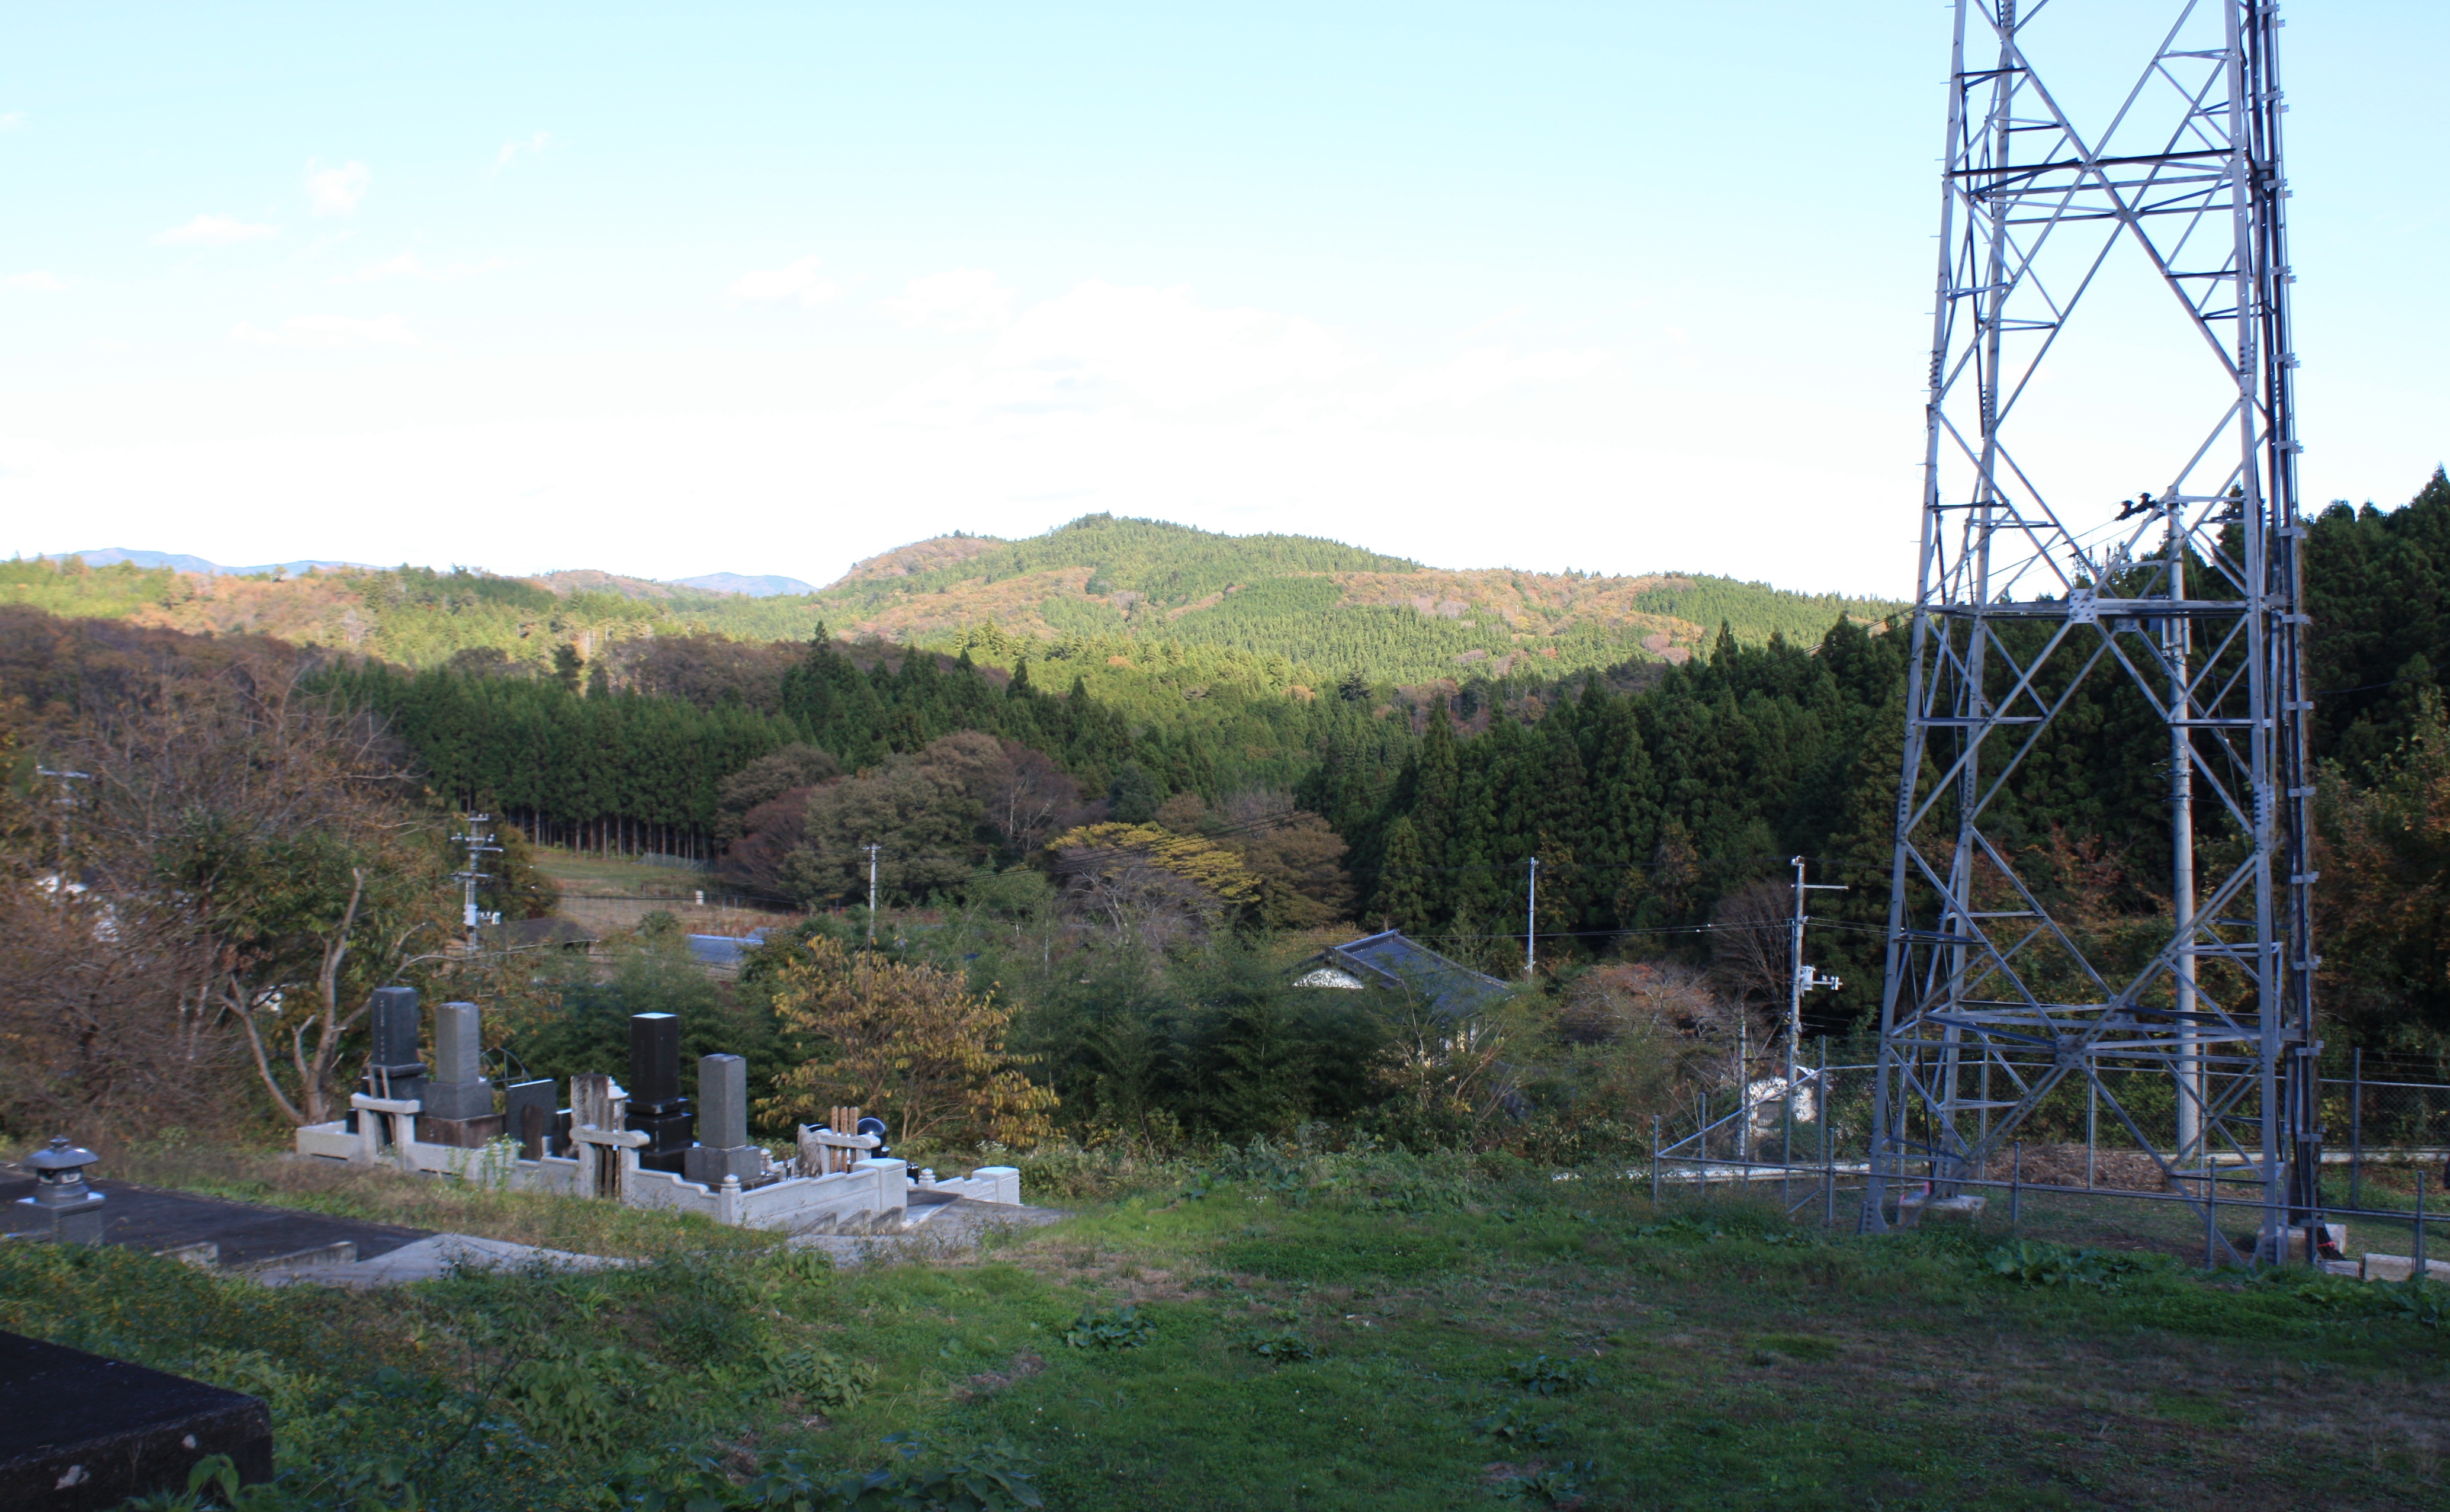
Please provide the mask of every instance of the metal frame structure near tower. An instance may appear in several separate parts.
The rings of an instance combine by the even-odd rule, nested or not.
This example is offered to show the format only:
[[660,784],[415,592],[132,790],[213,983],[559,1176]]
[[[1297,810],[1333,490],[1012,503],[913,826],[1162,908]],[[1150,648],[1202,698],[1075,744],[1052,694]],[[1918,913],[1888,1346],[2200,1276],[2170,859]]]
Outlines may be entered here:
[[[2265,0],[2162,0],[2164,29],[2098,118],[2073,120],[2028,44],[2084,47],[2088,73],[2103,61],[2083,29],[2155,8],[2085,0],[1957,0],[1930,387],[1918,594],[1914,606],[1866,1229],[1887,1228],[1901,1202],[1983,1174],[2050,1099],[2097,1091],[2103,1110],[2188,1193],[2262,1203],[2263,1252],[2320,1210],[2310,907],[2308,715],[2289,322],[2276,6]],[[2150,710],[2169,825],[2172,905],[2146,960],[2113,969],[2098,945],[2052,910],[2002,834],[2032,755],[2050,748],[2072,694],[2106,678]],[[2175,393],[2207,396],[2199,422],[2171,431],[2150,490],[2133,501],[2070,495],[2051,463],[2084,441],[2032,420],[2037,374],[2115,277],[2143,274],[2128,286],[2165,289],[2192,335],[2153,355]]]

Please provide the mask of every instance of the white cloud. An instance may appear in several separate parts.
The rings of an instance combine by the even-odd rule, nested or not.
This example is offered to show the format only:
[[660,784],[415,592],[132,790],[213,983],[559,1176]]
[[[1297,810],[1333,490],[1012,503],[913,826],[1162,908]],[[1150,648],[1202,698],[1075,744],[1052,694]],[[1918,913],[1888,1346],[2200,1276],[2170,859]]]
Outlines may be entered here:
[[404,251],[396,257],[364,266],[353,273],[335,276],[328,281],[339,284],[372,282],[399,278],[437,281],[475,277],[510,266],[505,259],[496,258],[477,262],[460,262],[438,266],[427,266],[414,251]]
[[963,425],[993,415],[1018,418],[1053,413],[1085,414],[1147,406],[1171,409],[1314,385],[1344,373],[1362,360],[1341,339],[1312,321],[1256,309],[1218,309],[1200,305],[1187,290],[1115,285],[1093,280],[1026,311],[1005,328],[982,359],[948,370],[904,396],[904,413],[927,412],[938,421]]
[[779,269],[744,273],[727,289],[727,298],[739,302],[776,302],[795,300],[804,307],[812,307],[830,300],[840,293],[840,285],[820,277],[818,259],[810,255]]
[[367,319],[330,315],[306,316],[289,319],[278,330],[268,332],[243,322],[233,329],[229,339],[240,344],[326,349],[385,345],[415,346],[423,344],[399,315],[393,314]]
[[29,117],[25,111],[11,111],[0,114],[0,131],[12,131],[20,128],[27,124]]
[[69,281],[47,271],[34,270],[8,277],[6,281],[10,287],[47,292],[62,291],[71,287]]
[[533,156],[541,154],[550,145],[550,133],[539,131],[525,141],[514,140],[505,141],[498,150],[491,171],[497,173],[510,165],[516,157],[523,153]]
[[189,222],[157,234],[153,239],[156,244],[213,246],[230,245],[275,236],[281,228],[268,224],[244,223],[230,215],[200,214]]
[[1390,410],[1430,405],[1460,406],[1507,391],[1546,383],[1568,382],[1593,374],[1608,359],[1605,353],[1594,351],[1553,351],[1519,353],[1502,349],[1476,349],[1429,369],[1406,376],[1386,395],[1385,405]]
[[886,312],[904,323],[917,328],[954,331],[998,328],[1009,322],[1013,293],[1000,285],[993,272],[974,269],[956,269],[908,281],[901,298],[883,302]]
[[310,159],[306,166],[304,184],[315,214],[319,216],[344,216],[353,212],[370,187],[370,171],[363,163],[353,161],[338,167],[319,167],[318,161]]

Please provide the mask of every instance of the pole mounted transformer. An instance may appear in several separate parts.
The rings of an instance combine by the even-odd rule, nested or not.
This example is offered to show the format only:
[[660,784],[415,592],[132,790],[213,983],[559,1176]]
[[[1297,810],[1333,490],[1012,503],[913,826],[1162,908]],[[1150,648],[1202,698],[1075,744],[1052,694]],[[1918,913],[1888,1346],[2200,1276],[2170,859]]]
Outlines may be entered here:
[[[1886,1229],[1909,1192],[1943,1197],[2093,1091],[2115,1123],[2197,1202],[2260,1204],[2261,1254],[2276,1259],[2288,1226],[2319,1220],[2320,1147],[2308,847],[2312,785],[2289,300],[2277,7],[2265,0],[1956,0],[1929,390],[1917,598],[1913,610],[1866,1230]],[[2019,800],[2088,736],[2066,727],[2080,689],[2150,747],[2149,804],[2168,814],[2170,905],[2140,943],[2131,928],[2112,943],[2081,926],[2014,819]],[[2149,438],[2149,488],[2131,500],[2075,486],[2102,461],[2084,429],[2035,416],[2068,395],[2069,331],[2119,342],[2119,376],[2156,397],[2149,413],[2183,416]],[[2104,92],[2098,73],[2111,34],[2138,36],[2133,66]],[[2073,52],[2082,71],[2045,77]]]

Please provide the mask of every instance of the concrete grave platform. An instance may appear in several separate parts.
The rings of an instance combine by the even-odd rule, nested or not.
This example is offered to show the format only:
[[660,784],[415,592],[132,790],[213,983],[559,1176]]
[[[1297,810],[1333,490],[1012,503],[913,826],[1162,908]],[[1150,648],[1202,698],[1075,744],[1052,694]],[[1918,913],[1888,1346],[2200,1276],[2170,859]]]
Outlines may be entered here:
[[898,1230],[868,1233],[800,1233],[787,1242],[794,1250],[821,1250],[842,1268],[918,1260],[949,1258],[976,1250],[989,1234],[1044,1226],[1072,1215],[1063,1211],[978,1200],[948,1193],[939,1194],[914,1188],[904,1226]]
[[52,1512],[77,1512],[116,1507],[131,1497],[164,1490],[184,1491],[192,1464],[211,1454],[228,1454],[245,1483],[268,1482],[273,1471],[271,1425],[266,1403],[252,1397],[155,1370],[0,1331],[0,1512],[38,1508]]
[[374,1257],[346,1262],[265,1267],[253,1273],[266,1285],[304,1284],[363,1289],[436,1279],[458,1270],[516,1270],[537,1266],[557,1270],[592,1270],[629,1262],[464,1234],[433,1234]]
[[[99,1180],[92,1185],[107,1198],[102,1212],[104,1242],[233,1270],[308,1263],[315,1259],[363,1262],[428,1237],[433,1231]],[[15,1201],[33,1192],[32,1177],[0,1173],[0,1232],[30,1231],[35,1226],[31,1212]]]

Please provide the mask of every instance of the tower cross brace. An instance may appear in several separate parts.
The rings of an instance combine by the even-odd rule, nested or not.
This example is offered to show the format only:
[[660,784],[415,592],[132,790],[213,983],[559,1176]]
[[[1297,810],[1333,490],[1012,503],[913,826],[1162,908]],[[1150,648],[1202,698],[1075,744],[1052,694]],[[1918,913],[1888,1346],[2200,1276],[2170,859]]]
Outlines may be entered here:
[[[1929,389],[1917,592],[1911,618],[1904,753],[1896,809],[1866,1230],[1886,1229],[1909,1185],[1949,1196],[2014,1140],[2093,1098],[2185,1194],[2260,1203],[2265,1235],[2319,1215],[2319,1144],[2311,920],[2309,697],[2304,679],[2303,527],[2299,509],[2276,5],[2268,1],[1956,0]],[[2080,694],[2117,700],[2166,757],[2153,780],[2169,817],[2168,905],[2141,940],[2079,917],[2014,814],[2038,767],[2072,747],[2065,719]],[[2184,335],[2146,358],[2201,415],[2168,433],[2161,471],[2137,499],[2107,502],[2065,488],[2068,436],[2031,415],[2063,337],[2104,302],[2116,276],[2173,300]],[[2052,47],[2099,52],[2100,22],[2142,10],[2164,21],[2123,93],[2083,119],[2043,73]]]

